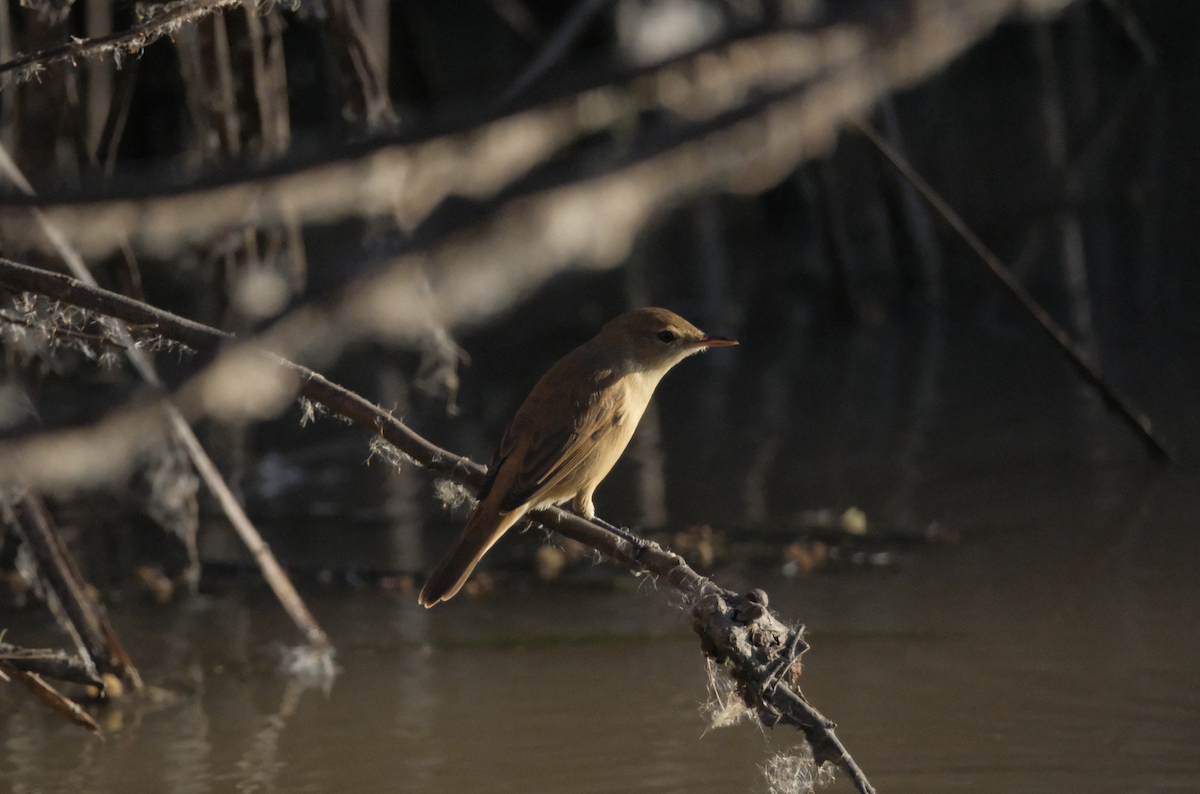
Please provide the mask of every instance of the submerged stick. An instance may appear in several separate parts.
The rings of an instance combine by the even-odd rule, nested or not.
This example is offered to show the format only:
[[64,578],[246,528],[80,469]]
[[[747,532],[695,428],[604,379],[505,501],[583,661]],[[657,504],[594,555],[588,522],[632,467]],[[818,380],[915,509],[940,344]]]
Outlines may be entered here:
[[[553,507],[531,512],[529,517],[618,561],[667,580],[692,601],[692,623],[706,655],[729,668],[744,699],[767,725],[785,722],[804,732],[818,762],[830,761],[843,768],[861,794],[871,794],[875,790],[834,733],[835,724],[819,714],[796,689],[799,656],[808,646],[802,639],[803,627],[789,628],[768,610],[766,595],[759,590],[741,597],[694,571],[681,556],[650,541],[639,547],[618,533],[561,508]],[[417,463],[474,490],[482,484],[486,468],[429,442],[403,423],[359,395],[332,382],[312,370],[262,350],[261,354],[297,376],[299,394],[327,407],[386,439]],[[192,346],[209,351],[232,339],[231,335],[178,317],[130,298],[78,283],[73,279],[0,259],[0,286],[39,293],[133,323],[153,323],[158,332],[173,339],[176,332],[187,335]]]
[[981,240],[965,222],[902,156],[898,153],[868,124],[856,120],[855,127],[865,135],[906,179],[912,184],[984,262],[993,273],[1059,346],[1084,379],[1097,390],[1104,401],[1137,433],[1153,456],[1172,461],[1174,456],[1169,447],[1155,432],[1151,420],[1131,402],[1127,396],[1105,378],[1092,357],[1082,349],[1032,296],[1001,261]]

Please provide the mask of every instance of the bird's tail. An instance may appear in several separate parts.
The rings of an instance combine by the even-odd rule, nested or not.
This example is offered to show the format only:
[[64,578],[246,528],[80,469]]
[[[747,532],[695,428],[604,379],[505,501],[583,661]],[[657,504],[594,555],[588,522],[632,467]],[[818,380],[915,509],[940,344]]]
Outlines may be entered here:
[[500,513],[498,509],[484,502],[477,507],[457,541],[426,580],[419,596],[419,603],[428,608],[442,601],[450,599],[459,591],[483,556],[500,537],[525,514],[521,508],[508,513]]

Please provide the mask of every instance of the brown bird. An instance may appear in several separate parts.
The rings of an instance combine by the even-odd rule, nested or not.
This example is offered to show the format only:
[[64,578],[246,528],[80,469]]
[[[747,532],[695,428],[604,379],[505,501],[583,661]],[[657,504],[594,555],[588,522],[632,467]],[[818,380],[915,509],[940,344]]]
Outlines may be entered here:
[[732,340],[708,336],[673,312],[659,308],[643,308],[624,314],[607,323],[597,336],[562,358],[541,378],[511,421],[491,462],[475,508],[461,536],[426,581],[418,599],[426,608],[455,596],[488,549],[527,512],[571,500],[574,511],[588,519],[594,518],[593,493],[624,451],[656,387],[666,372],[685,358],[710,347],[738,344]]

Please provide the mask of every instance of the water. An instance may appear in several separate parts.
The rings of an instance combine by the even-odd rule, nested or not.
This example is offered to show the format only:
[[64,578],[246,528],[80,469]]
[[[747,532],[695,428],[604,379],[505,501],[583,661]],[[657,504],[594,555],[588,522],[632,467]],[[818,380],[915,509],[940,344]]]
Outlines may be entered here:
[[[1154,348],[1178,367],[1170,384],[1136,377],[1135,356],[1112,353],[1114,364],[1181,447],[1183,462],[1168,468],[1149,462],[1138,442],[1079,386],[1055,352],[1014,323],[1005,334],[971,319],[854,331],[820,328],[798,315],[776,348],[746,346],[744,357],[685,365],[665,382],[658,402],[665,455],[666,509],[675,526],[706,520],[719,531],[760,532],[779,548],[795,536],[806,508],[860,506],[876,531],[915,534],[934,523],[962,537],[957,545],[882,541],[889,565],[831,565],[803,578],[784,577],[779,559],[719,558],[713,578],[732,589],[765,588],[780,615],[807,623],[813,648],[805,657],[804,689],[881,792],[1150,792],[1200,789],[1200,578],[1196,577],[1200,474],[1189,456],[1194,427],[1186,392],[1190,354],[1182,345]],[[255,576],[213,577],[206,596],[161,606],[131,597],[111,607],[118,630],[146,679],[167,692],[159,703],[125,703],[94,712],[107,731],[103,741],[63,723],[21,689],[0,686],[0,780],[12,792],[622,792],[767,791],[759,767],[800,739],[796,732],[741,725],[709,731],[698,707],[708,696],[703,658],[670,587],[598,568],[586,583],[542,584],[511,576],[484,598],[461,597],[427,612],[408,594],[304,581],[304,595],[337,646],[341,673],[328,691],[276,672],[280,644],[297,636]],[[603,512],[636,521],[641,468],[625,463],[596,499]],[[64,646],[37,609],[4,612],[10,642]],[[841,776],[832,791],[851,790]]]

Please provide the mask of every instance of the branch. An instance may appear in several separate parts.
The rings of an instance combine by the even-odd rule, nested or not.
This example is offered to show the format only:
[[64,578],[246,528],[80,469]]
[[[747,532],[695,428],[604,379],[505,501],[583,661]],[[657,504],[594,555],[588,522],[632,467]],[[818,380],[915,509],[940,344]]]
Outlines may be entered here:
[[55,651],[47,649],[28,649],[0,641],[0,661],[7,663],[10,667],[50,678],[93,686],[102,690],[105,685],[78,657],[72,656],[61,650]]
[[21,56],[0,64],[0,75],[16,71],[15,82],[24,82],[43,72],[47,66],[68,61],[74,64],[77,59],[100,57],[107,54],[113,57],[119,68],[123,56],[138,54],[163,35],[174,33],[184,24],[193,22],[226,8],[241,5],[243,0],[182,0],[151,8],[151,13],[144,22],[126,31],[88,39],[72,38],[70,43]]
[[1150,419],[1131,402],[1126,395],[1104,377],[1092,356],[1082,350],[1020,283],[1012,273],[941,196],[925,181],[923,177],[870,126],[862,122],[854,122],[856,126],[892,164],[925,198],[982,260],[1007,289],[1033,317],[1065,354],[1086,382],[1096,389],[1106,404],[1115,411],[1140,437],[1152,455],[1163,460],[1173,460],[1173,455],[1168,446],[1155,432]]
[[139,673],[118,639],[102,608],[87,593],[87,585],[42,500],[28,489],[19,500],[10,505],[6,500],[2,507],[4,517],[32,553],[37,563],[38,578],[45,584],[45,599],[51,610],[74,638],[84,664],[96,672],[113,674],[137,692],[143,688]]
[[[694,571],[681,556],[650,541],[639,547],[616,532],[558,507],[531,512],[531,518],[618,561],[666,580],[693,601],[693,625],[706,655],[729,667],[745,699],[767,725],[785,722],[805,732],[818,762],[828,760],[842,766],[862,794],[875,791],[834,733],[835,725],[810,706],[794,686],[799,674],[798,658],[808,646],[802,639],[803,627],[790,629],[768,610],[766,594],[758,590],[741,597]],[[386,439],[421,465],[476,490],[484,479],[485,468],[429,442],[390,414],[356,394],[332,382],[312,370],[260,350],[298,379],[298,393],[327,407]],[[0,284],[13,289],[31,289],[35,280],[45,295],[65,301],[70,293],[76,306],[99,311],[102,304],[118,319],[143,323],[153,318],[160,332],[169,337],[178,329],[192,335],[191,346],[210,350],[230,338],[229,334],[193,323],[133,300],[59,276],[33,278],[29,268],[0,258]],[[209,336],[206,344],[195,337],[197,333]]]
[[29,689],[50,708],[68,720],[97,734],[100,734],[100,727],[89,714],[44,681],[39,674],[21,669],[0,658],[0,676],[16,681]]

